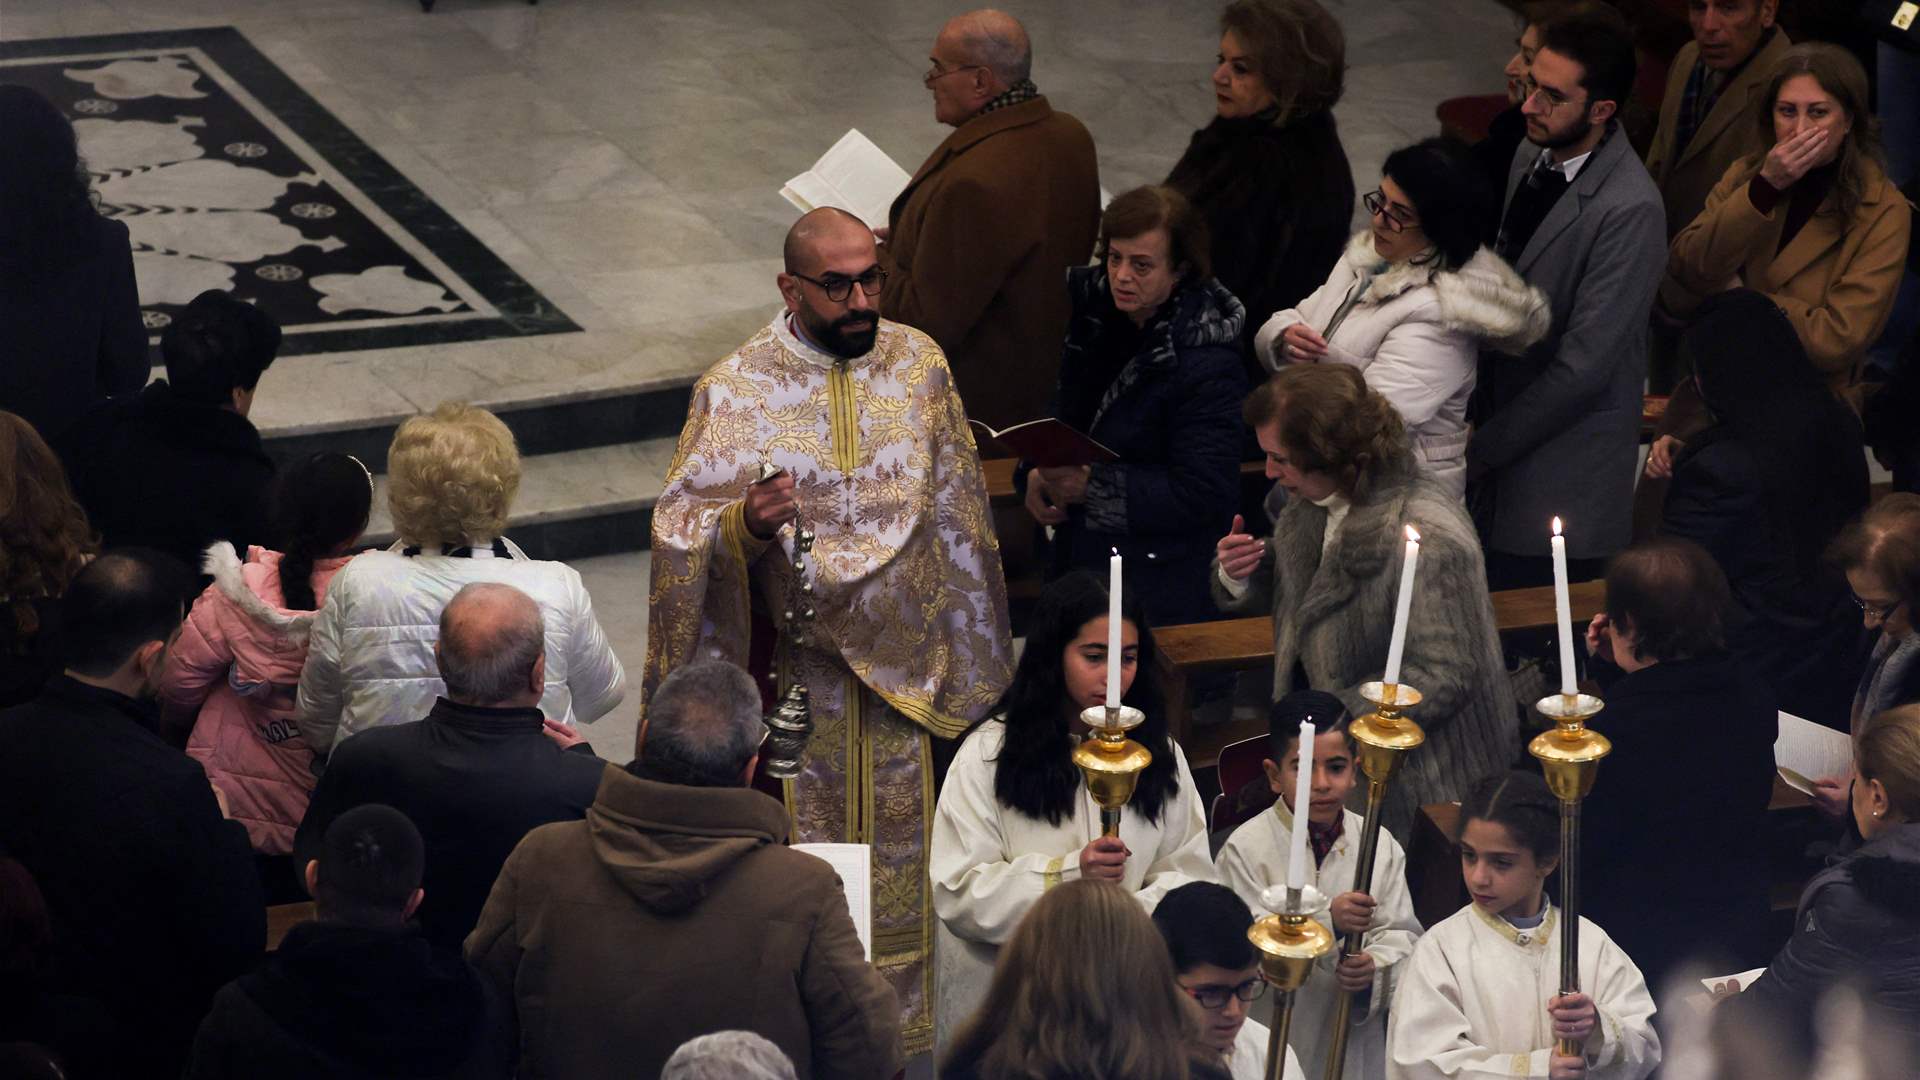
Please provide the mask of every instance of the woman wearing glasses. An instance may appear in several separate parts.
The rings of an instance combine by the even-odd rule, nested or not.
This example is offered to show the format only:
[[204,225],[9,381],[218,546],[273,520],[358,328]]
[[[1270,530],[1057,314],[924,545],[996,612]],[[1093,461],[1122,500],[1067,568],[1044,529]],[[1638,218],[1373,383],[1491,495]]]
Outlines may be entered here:
[[1385,163],[1380,188],[1364,197],[1371,216],[1369,228],[1355,235],[1325,283],[1299,305],[1277,313],[1256,335],[1256,352],[1271,371],[1292,363],[1340,362],[1351,365],[1401,413],[1420,467],[1457,495],[1464,496],[1468,401],[1475,385],[1479,347],[1483,342],[1502,352],[1517,352],[1543,338],[1550,324],[1546,298],[1480,242],[1492,196],[1468,149],[1453,139],[1433,138],[1393,152]]

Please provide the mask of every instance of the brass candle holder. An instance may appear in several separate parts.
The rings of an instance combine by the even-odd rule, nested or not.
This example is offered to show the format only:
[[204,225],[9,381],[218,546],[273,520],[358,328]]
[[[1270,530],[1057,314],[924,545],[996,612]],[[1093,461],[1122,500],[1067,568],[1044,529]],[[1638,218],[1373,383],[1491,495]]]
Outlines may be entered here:
[[1255,922],[1246,935],[1260,953],[1260,975],[1278,994],[1275,1022],[1269,1033],[1267,1077],[1271,1080],[1283,1080],[1285,1059],[1296,993],[1311,974],[1314,963],[1334,947],[1333,933],[1316,916],[1328,910],[1329,898],[1309,885],[1299,890],[1273,886],[1262,894],[1262,902],[1275,912]]
[[[1577,880],[1580,851],[1580,803],[1592,789],[1600,760],[1610,753],[1611,742],[1586,724],[1605,707],[1602,699],[1588,694],[1556,694],[1542,698],[1535,704],[1541,714],[1554,722],[1555,727],[1536,736],[1529,744],[1529,752],[1540,761],[1548,788],[1560,802],[1560,847],[1559,866],[1562,893],[1561,960],[1560,995],[1580,992],[1578,939],[1579,909]],[[1580,1056],[1583,1052],[1582,1043],[1557,1039],[1557,1052],[1562,1056]]]
[[1073,750],[1072,761],[1082,770],[1089,792],[1100,809],[1102,837],[1118,837],[1123,809],[1135,790],[1140,774],[1152,760],[1152,753],[1141,744],[1128,738],[1126,733],[1144,722],[1144,713],[1136,708],[1122,705],[1088,708],[1080,716],[1092,733]]
[[[1390,783],[1408,753],[1423,744],[1426,737],[1419,725],[1402,714],[1422,701],[1422,695],[1409,685],[1369,682],[1362,685],[1359,693],[1375,706],[1375,711],[1353,721],[1347,731],[1357,745],[1360,766],[1368,779],[1367,802],[1362,826],[1353,890],[1371,894],[1380,825],[1380,816]],[[1338,1080],[1342,1076],[1350,1031],[1354,994],[1341,993],[1332,1022],[1325,1076],[1329,1080]],[[1360,954],[1364,946],[1364,934],[1347,934],[1342,941],[1342,959]],[[1296,828],[1306,825],[1296,817]]]
[[801,774],[803,756],[813,730],[808,689],[801,674],[800,651],[808,644],[808,633],[816,615],[813,603],[813,585],[807,574],[807,560],[816,536],[796,521],[791,565],[793,576],[789,583],[788,604],[783,613],[780,649],[787,674],[787,687],[774,711],[763,719],[769,729],[765,761],[766,772],[771,777],[784,780],[797,778]]

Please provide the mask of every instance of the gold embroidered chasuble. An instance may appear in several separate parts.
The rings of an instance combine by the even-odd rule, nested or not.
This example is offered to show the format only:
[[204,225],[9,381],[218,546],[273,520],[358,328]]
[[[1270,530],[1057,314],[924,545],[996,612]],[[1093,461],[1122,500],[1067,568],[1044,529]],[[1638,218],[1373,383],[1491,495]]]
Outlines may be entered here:
[[676,666],[707,656],[747,665],[753,588],[775,613],[787,607],[792,528],[763,543],[745,529],[742,499],[765,461],[792,474],[801,522],[816,534],[810,566],[817,615],[807,648],[788,651],[781,679],[803,678],[810,694],[815,728],[799,778],[785,785],[796,841],[873,844],[874,961],[900,994],[908,1054],[931,1045],[931,910],[926,859],[933,800],[929,734],[954,738],[991,707],[1011,679],[1011,645],[1004,581],[979,459],[944,357],[930,337],[883,319],[870,352],[844,361],[797,338],[785,312],[699,380],[652,525],[652,574],[645,698]]

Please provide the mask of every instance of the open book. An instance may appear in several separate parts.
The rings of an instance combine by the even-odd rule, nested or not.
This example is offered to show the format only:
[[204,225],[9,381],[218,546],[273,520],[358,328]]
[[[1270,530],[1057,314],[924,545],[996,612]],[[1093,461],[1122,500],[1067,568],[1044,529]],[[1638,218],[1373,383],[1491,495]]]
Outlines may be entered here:
[[1049,417],[1025,422],[997,431],[977,420],[968,420],[979,442],[993,442],[1004,450],[998,454],[982,453],[982,457],[1014,457],[1022,459],[1037,467],[1077,466],[1118,461],[1117,453],[1075,428],[1055,418]]
[[851,129],[807,171],[789,180],[779,194],[803,213],[827,205],[851,212],[874,230],[888,225],[890,206],[911,180],[911,176],[857,129]]
[[810,854],[830,864],[839,876],[846,894],[849,911],[868,960],[872,959],[872,917],[870,887],[871,879],[871,845],[850,843],[802,843],[791,845],[792,849]]
[[1807,794],[1812,795],[1814,781],[1827,777],[1846,775],[1852,765],[1852,742],[1847,734],[1781,711],[1778,715],[1778,731],[1774,749],[1778,773],[1787,784]]

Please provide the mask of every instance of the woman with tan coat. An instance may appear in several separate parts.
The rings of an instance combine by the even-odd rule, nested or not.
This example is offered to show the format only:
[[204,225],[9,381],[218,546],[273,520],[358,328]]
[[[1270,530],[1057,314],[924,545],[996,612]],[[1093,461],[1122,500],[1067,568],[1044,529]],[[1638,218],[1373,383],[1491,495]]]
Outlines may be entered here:
[[1709,196],[1704,211],[1672,241],[1664,299],[1677,313],[1698,298],[1743,285],[1766,295],[1787,314],[1808,354],[1837,391],[1851,383],[1859,358],[1881,333],[1890,313],[1909,242],[1911,206],[1886,177],[1864,71],[1851,55],[1832,45],[1810,42],[1789,49],[1773,73],[1758,119],[1769,148],[1735,162]]

